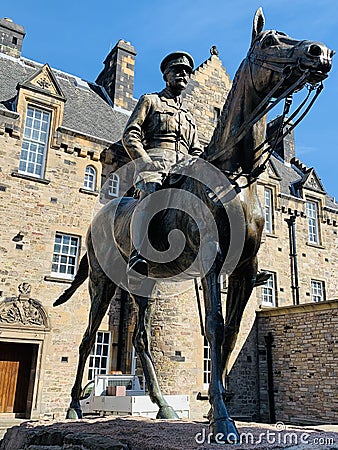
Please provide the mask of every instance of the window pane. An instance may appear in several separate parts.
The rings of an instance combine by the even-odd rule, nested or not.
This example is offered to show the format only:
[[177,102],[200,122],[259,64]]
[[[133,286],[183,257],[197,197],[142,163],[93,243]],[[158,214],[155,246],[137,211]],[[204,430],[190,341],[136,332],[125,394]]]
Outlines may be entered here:
[[[52,268],[52,274],[61,274],[67,278],[72,279],[76,271],[78,254],[79,244],[79,238],[74,236],[64,235],[57,233],[55,239],[53,255],[52,259],[53,263]],[[68,244],[72,243],[72,246],[65,244],[69,243]]]
[[319,243],[319,235],[318,214],[318,210],[317,203],[308,201],[306,204],[306,211],[308,223],[308,236],[309,242],[315,243]]
[[91,357],[89,361],[89,369],[88,376],[90,376],[91,371],[95,370],[95,373],[104,374],[108,373],[109,367],[109,360],[110,336],[111,338],[110,332],[105,332],[99,331],[96,335],[96,340],[91,352],[95,357]]
[[325,301],[324,300],[324,282],[320,281],[312,280],[311,281],[312,301],[317,302]]
[[119,193],[119,177],[117,174],[113,173],[111,175],[110,173],[109,186],[109,195],[113,196],[114,197],[118,197]]
[[272,233],[273,229],[273,222],[272,224],[273,217],[272,204],[273,206],[272,199],[272,190],[268,188],[265,188],[264,194],[265,210],[265,229],[268,233]]
[[31,136],[31,130],[29,129],[25,129],[24,132],[24,137],[26,138],[30,138]]
[[207,385],[210,383],[210,379],[211,373],[210,368],[211,370],[210,348],[210,346],[205,336],[204,339],[204,349],[203,368],[203,383]]
[[[24,131],[24,139],[22,143],[22,150],[25,149],[25,152],[21,152],[19,167],[19,171],[23,173],[27,173],[34,176],[41,177],[44,169],[44,165],[46,157],[49,126],[50,118],[50,113],[44,112],[32,107],[28,107],[27,112]],[[36,157],[38,153],[40,156]]]
[[275,274],[271,272],[270,271],[271,275],[270,277],[267,281],[262,287],[262,304],[268,306],[275,306],[276,302],[275,295]]
[[95,168],[91,166],[87,166],[85,170],[84,183],[84,187],[90,190],[94,190],[95,189],[96,181],[96,170]]

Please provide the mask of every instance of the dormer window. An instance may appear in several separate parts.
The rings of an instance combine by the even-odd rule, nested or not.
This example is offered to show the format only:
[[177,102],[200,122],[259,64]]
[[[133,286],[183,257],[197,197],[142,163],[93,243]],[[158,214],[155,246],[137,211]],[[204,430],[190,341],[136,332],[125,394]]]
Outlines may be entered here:
[[47,153],[50,124],[51,114],[49,112],[30,106],[28,106],[27,111],[24,129],[24,134],[21,151],[19,167],[19,173],[26,174],[38,178],[43,178]]

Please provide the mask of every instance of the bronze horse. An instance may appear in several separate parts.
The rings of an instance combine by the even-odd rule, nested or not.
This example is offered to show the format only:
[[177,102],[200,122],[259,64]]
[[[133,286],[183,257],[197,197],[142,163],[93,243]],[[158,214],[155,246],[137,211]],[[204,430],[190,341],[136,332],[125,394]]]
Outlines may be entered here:
[[[237,442],[239,437],[235,424],[229,416],[224,400],[225,392],[223,379],[229,356],[235,344],[243,312],[251,294],[257,278],[257,253],[260,246],[264,217],[257,194],[256,178],[264,168],[262,164],[266,126],[266,113],[271,98],[283,98],[307,84],[315,85],[325,78],[331,67],[333,52],[321,43],[295,40],[283,33],[275,31],[263,31],[264,17],[260,8],[254,16],[251,45],[247,56],[240,65],[213,136],[205,152],[205,158],[220,176],[218,187],[222,190],[223,179],[227,179],[227,186],[223,193],[224,203],[216,193],[217,187],[208,186],[193,176],[180,176],[178,181],[167,185],[195,195],[210,211],[217,229],[217,240],[207,227],[203,237],[208,243],[213,260],[203,267],[208,257],[196,258],[201,240],[195,232],[196,224],[185,211],[172,208],[165,209],[150,225],[150,239],[154,247],[161,251],[168,249],[168,234],[173,228],[180,229],[186,237],[186,242],[181,254],[175,260],[165,264],[149,262],[149,292],[155,278],[171,276],[186,270],[193,260],[199,259],[190,274],[192,278],[200,276],[204,295],[206,335],[211,349],[211,378],[209,390],[210,412],[210,431],[215,436],[220,433],[224,442]],[[68,417],[81,417],[79,400],[85,363],[95,340],[96,333],[118,284],[108,276],[102,266],[116,267],[108,255],[103,262],[102,255],[114,242],[124,262],[128,259],[130,245],[129,224],[137,202],[134,198],[125,197],[109,203],[102,208],[90,228],[87,237],[87,256],[83,258],[78,272],[71,286],[54,304],[60,304],[67,300],[88,276],[91,306],[88,326],[79,349],[79,362]],[[148,296],[133,290],[132,295],[138,307],[138,317],[133,342],[142,365],[150,397],[159,407],[158,418],[177,418],[176,412],[166,403],[160,389],[150,351],[151,314]],[[237,255],[228,255],[231,237],[231,220],[225,204],[233,202],[232,217],[244,217],[242,238],[237,250]],[[218,278],[224,265],[229,274],[225,321],[222,312],[220,288]],[[202,218],[200,223],[204,226],[206,221]]]

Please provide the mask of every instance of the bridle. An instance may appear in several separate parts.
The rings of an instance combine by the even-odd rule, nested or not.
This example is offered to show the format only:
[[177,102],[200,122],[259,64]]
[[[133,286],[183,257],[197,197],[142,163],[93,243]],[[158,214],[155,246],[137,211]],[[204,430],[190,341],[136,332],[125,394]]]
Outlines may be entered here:
[[[266,165],[274,152],[279,142],[296,127],[309,111],[323,88],[323,84],[321,82],[315,85],[309,85],[308,89],[308,93],[305,99],[286,121],[292,102],[292,95],[298,88],[304,84],[311,70],[302,68],[298,59],[293,62],[289,57],[276,57],[268,61],[253,54],[253,50],[250,50],[246,58],[249,63],[251,82],[253,87],[257,94],[253,79],[252,73],[251,64],[255,64],[268,69],[274,72],[282,73],[282,77],[278,82],[262,100],[227,143],[226,147],[213,154],[208,157],[208,161],[214,161],[241,141],[247,133],[249,129],[278,104],[283,99],[285,99],[284,107],[279,126],[274,135],[272,142],[267,138],[259,146],[254,149],[254,155],[264,147],[266,147],[260,155],[259,158],[266,154],[264,160],[259,164],[249,173],[245,173],[241,170],[237,172],[222,170],[238,192],[254,183],[262,172],[266,171]],[[280,95],[271,101],[274,96],[291,75],[296,68],[302,75]],[[237,180],[241,177],[245,177],[247,180],[246,184],[239,186]],[[313,92],[315,92],[306,109],[301,113]],[[292,123],[293,119],[300,113],[299,119]],[[277,64],[285,64],[287,61],[288,65],[283,67]],[[305,41],[300,41],[296,46],[300,45]]]

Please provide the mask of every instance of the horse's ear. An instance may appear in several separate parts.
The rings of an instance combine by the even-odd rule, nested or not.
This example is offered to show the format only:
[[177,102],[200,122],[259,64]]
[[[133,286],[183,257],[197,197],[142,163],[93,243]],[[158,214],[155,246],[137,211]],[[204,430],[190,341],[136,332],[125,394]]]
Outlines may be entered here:
[[256,11],[253,22],[252,38],[252,42],[253,42],[257,35],[262,31],[264,27],[265,20],[262,9],[261,7]]

